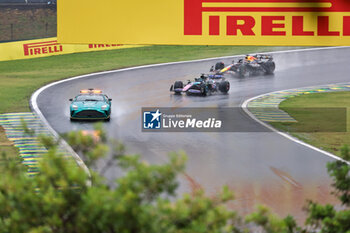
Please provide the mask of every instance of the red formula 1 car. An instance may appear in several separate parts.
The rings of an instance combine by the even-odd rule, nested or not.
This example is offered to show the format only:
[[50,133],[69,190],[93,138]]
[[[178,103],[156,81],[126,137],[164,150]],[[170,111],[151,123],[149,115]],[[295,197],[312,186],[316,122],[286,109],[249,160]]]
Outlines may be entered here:
[[253,75],[270,75],[274,73],[275,69],[275,63],[272,56],[267,54],[257,54],[255,55],[246,55],[244,59],[239,59],[237,63],[233,61],[231,65],[225,67],[225,63],[221,62],[216,63],[215,66],[211,67],[210,71],[216,74],[223,74],[227,72],[232,72],[237,74],[242,77]]

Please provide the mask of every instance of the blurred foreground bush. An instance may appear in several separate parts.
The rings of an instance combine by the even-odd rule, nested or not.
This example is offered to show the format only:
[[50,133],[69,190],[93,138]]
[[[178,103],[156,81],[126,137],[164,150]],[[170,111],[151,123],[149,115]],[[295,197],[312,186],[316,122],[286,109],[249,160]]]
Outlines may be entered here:
[[[72,132],[67,135],[67,140],[77,152],[84,154],[84,160],[91,169],[91,176],[87,174],[70,159],[60,154],[57,148],[57,143],[48,137],[40,137],[41,142],[47,147],[48,153],[40,160],[40,173],[33,177],[28,177],[25,167],[20,165],[20,161],[7,160],[5,171],[0,180],[0,232],[33,233],[59,232],[66,233],[85,232],[122,233],[133,232],[137,233],[206,232],[266,232],[270,233],[299,232],[350,232],[349,189],[350,184],[349,167],[346,163],[338,162],[330,163],[328,168],[338,195],[345,207],[341,211],[336,211],[333,206],[321,206],[315,203],[309,202],[306,209],[310,213],[305,230],[298,226],[291,215],[281,220],[264,207],[259,207],[256,213],[252,213],[243,220],[233,211],[228,209],[226,203],[233,199],[233,195],[227,187],[223,187],[222,192],[215,197],[207,197],[203,190],[196,191],[190,195],[186,194],[181,197],[176,197],[177,182],[176,177],[184,171],[186,159],[185,153],[170,153],[168,163],[160,165],[151,165],[141,161],[138,155],[126,155],[124,146],[116,141],[111,152],[106,143],[110,144],[102,128],[99,124],[93,134],[81,132]],[[125,171],[125,175],[115,180],[116,188],[112,188],[101,175],[111,166],[116,164]],[[96,163],[102,158],[107,161],[104,167],[98,169]],[[344,157],[349,156],[349,149],[343,148]],[[7,159],[4,154],[3,160]]]

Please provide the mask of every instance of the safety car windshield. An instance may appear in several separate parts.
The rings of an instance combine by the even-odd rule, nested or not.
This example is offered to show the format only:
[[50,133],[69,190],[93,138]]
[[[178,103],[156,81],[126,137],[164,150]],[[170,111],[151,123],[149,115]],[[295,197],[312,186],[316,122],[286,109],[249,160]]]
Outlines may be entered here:
[[77,96],[75,101],[104,101],[104,97],[101,95],[81,95]]

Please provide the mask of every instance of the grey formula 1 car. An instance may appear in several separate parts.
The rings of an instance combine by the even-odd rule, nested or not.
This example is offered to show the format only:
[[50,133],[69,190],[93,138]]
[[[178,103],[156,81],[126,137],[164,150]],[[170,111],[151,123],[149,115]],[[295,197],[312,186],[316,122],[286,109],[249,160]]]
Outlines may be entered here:
[[230,83],[222,77],[220,78],[202,74],[199,78],[197,78],[193,81],[188,81],[186,85],[184,85],[184,82],[180,81],[176,81],[172,86],[171,84],[170,90],[176,94],[186,93],[188,95],[197,95],[206,96],[211,94],[214,93],[220,92],[225,94],[229,92],[230,87]]

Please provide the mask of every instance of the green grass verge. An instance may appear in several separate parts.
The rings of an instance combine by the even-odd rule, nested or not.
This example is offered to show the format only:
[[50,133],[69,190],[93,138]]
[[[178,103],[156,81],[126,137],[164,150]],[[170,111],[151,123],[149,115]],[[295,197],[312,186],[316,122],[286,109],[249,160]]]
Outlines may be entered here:
[[[336,155],[340,156],[340,148],[345,144],[350,144],[350,130],[349,132],[350,120],[349,116],[345,118],[346,126],[339,120],[343,117],[339,112],[327,111],[327,108],[346,108],[346,115],[348,116],[350,112],[350,92],[332,92],[330,93],[318,93],[298,96],[287,99],[280,104],[280,108],[286,112],[300,123],[299,124],[289,123],[271,123],[271,125],[280,130],[285,131],[307,143],[332,153]],[[310,110],[300,111],[300,108],[320,108],[315,110]],[[347,132],[340,132],[344,130]]]

